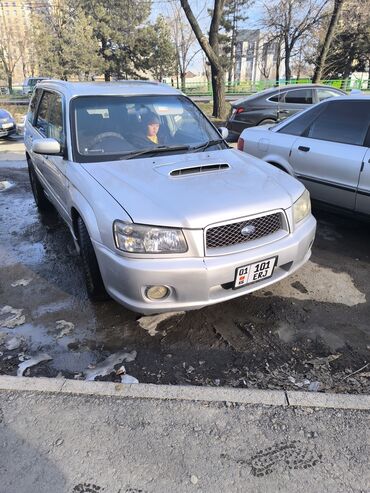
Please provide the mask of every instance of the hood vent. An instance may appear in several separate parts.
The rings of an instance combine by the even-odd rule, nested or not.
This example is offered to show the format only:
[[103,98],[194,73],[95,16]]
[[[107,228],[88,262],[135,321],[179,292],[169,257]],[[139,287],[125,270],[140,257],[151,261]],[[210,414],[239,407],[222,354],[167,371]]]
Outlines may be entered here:
[[224,163],[226,164],[214,164],[191,167],[176,169],[170,172],[170,176],[178,176],[195,174],[207,172],[211,172],[218,171],[230,168],[229,164]]

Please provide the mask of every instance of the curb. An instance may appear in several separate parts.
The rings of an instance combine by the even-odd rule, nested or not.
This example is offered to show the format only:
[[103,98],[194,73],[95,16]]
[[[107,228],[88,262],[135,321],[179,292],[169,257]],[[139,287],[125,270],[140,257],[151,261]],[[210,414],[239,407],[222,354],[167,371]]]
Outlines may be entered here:
[[124,398],[170,400],[178,400],[212,402],[230,402],[244,404],[254,404],[289,407],[307,407],[364,410],[370,410],[370,395],[335,394],[311,393],[290,391],[247,389],[241,389],[226,387],[170,386],[172,385],[139,384],[131,385],[109,382],[95,382],[48,378],[39,378],[4,376],[0,376],[0,391],[7,391],[53,393],[76,395],[105,396]]

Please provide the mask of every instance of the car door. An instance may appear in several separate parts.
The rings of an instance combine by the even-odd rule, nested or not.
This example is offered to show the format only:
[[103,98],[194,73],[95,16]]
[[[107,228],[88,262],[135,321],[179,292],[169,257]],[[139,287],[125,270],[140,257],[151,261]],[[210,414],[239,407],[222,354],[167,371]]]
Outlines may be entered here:
[[[39,134],[39,138],[53,138],[59,142],[63,151],[66,144],[65,139],[64,110],[62,96],[56,92],[50,91],[44,91],[39,106],[35,123],[35,128]],[[66,207],[66,170],[67,162],[62,155],[41,155],[39,154],[37,158],[39,163],[38,165],[43,178],[44,184],[52,201],[62,216],[68,219]]]
[[310,192],[313,199],[352,210],[355,208],[357,189],[361,167],[366,151],[363,145],[368,126],[369,114],[369,109],[365,107],[363,101],[353,100],[346,101],[342,100],[330,100],[324,103],[325,108],[294,143],[291,150],[290,162],[298,178],[302,180]]
[[356,211],[369,215],[370,215],[370,125],[367,133],[367,137],[365,141],[367,148],[361,167],[361,171],[359,180],[358,191],[356,197]]
[[313,90],[310,88],[302,88],[300,89],[290,89],[285,93],[285,97],[283,101],[279,102],[278,112],[280,121],[281,120],[307,108],[313,104]]

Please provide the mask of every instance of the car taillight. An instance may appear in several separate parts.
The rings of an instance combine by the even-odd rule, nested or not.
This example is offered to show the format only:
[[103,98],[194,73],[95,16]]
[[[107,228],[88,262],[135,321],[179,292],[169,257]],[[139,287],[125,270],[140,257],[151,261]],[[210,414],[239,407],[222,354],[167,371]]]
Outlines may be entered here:
[[244,151],[244,139],[239,137],[237,144],[237,149],[241,151]]
[[240,107],[238,108],[236,108],[235,114],[238,114],[244,111],[244,108]]

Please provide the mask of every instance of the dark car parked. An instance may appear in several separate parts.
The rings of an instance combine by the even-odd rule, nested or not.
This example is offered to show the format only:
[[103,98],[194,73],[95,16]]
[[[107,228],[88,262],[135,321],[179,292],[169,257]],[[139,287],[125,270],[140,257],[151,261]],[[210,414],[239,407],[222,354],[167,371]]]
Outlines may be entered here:
[[16,133],[16,123],[14,119],[10,113],[4,109],[0,109],[0,138],[5,137],[7,137]]
[[226,125],[229,131],[229,141],[236,141],[240,134],[245,128],[274,123],[305,109],[311,105],[332,97],[341,96],[345,95],[346,93],[338,89],[325,85],[302,84],[298,85],[281,86],[269,89],[238,100],[231,103],[232,111],[229,119]]

